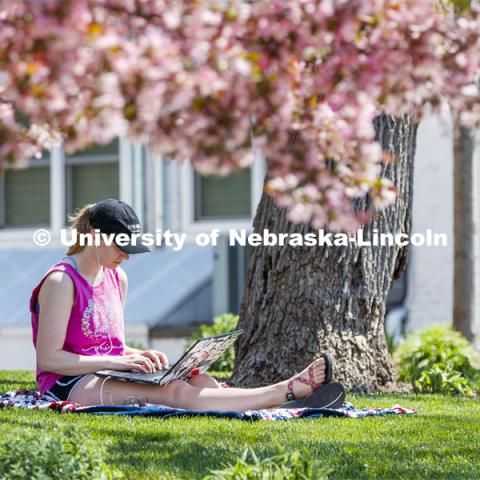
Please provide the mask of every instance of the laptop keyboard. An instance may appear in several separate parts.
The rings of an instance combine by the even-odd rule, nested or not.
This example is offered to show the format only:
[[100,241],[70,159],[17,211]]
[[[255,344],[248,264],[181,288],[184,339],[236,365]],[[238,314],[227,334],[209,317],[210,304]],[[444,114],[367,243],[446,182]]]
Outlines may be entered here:
[[157,372],[151,373],[121,372],[122,376],[128,378],[136,378],[141,379],[154,380],[160,377],[162,377],[171,369],[166,369]]
[[141,378],[152,379],[158,378],[159,376],[163,376],[171,369],[167,369],[152,373],[144,373],[138,374],[139,373],[133,374],[139,376],[140,374]]

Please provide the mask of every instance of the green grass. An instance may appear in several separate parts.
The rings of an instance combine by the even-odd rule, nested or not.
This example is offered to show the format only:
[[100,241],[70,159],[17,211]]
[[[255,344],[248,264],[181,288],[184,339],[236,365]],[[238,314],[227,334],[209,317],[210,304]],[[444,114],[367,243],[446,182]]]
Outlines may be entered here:
[[[201,479],[212,468],[218,469],[226,462],[234,462],[246,446],[251,446],[259,457],[271,456],[277,452],[277,443],[289,450],[302,447],[312,449],[316,457],[322,459],[332,472],[329,477],[335,479],[362,479],[371,478],[394,479],[476,479],[480,468],[480,400],[433,395],[389,395],[349,395],[348,400],[358,407],[389,407],[396,403],[418,409],[417,415],[380,417],[359,419],[327,418],[282,422],[262,422],[250,423],[233,420],[205,418],[182,418],[166,420],[155,418],[135,418],[65,414],[8,409],[0,409],[0,438],[17,437],[28,429],[44,430],[59,424],[76,423],[90,431],[93,439],[106,446],[110,454],[108,463],[125,474],[126,479]],[[30,372],[0,372],[0,391],[34,387],[34,375]]]

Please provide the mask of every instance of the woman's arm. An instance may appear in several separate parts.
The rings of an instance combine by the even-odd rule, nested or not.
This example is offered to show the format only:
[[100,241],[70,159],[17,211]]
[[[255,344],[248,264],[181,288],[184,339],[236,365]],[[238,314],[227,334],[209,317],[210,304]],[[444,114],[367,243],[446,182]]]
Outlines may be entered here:
[[126,344],[124,350],[125,353],[123,354],[127,355],[135,353],[139,353],[143,352],[142,350],[127,346]]
[[121,369],[121,357],[109,356],[86,356],[67,352],[63,350],[68,323],[74,299],[74,285],[68,274],[56,271],[50,274],[43,283],[39,294],[40,314],[36,350],[38,364],[42,370],[63,375],[73,375],[91,373],[105,368]]

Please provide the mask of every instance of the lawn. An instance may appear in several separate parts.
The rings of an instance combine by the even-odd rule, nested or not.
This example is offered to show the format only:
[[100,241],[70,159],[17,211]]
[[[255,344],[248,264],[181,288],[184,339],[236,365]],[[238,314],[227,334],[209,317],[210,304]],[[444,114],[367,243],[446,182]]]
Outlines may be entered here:
[[[338,479],[382,478],[389,479],[477,479],[480,468],[480,400],[432,395],[426,396],[385,394],[373,396],[349,395],[348,400],[358,407],[376,406],[387,407],[397,403],[405,407],[418,409],[418,414],[409,416],[393,416],[358,419],[340,418],[326,418],[281,422],[262,422],[250,423],[234,420],[202,418],[184,418],[165,420],[154,418],[133,418],[36,412],[8,409],[0,409],[0,439],[19,437],[27,429],[45,430],[56,425],[74,422],[91,432],[92,438],[105,445],[110,453],[108,463],[124,473],[126,479],[200,479],[213,468],[219,468],[226,462],[233,462],[248,445],[261,457],[274,455],[281,444],[288,450],[305,447],[309,448],[331,471],[329,478]],[[0,372],[0,391],[34,387],[33,372]]]

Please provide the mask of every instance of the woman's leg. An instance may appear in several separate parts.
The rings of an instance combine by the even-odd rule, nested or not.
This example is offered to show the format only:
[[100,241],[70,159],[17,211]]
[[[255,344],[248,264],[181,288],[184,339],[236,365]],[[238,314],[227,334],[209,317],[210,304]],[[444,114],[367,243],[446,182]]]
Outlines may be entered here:
[[[142,402],[166,405],[177,408],[196,410],[232,410],[243,411],[252,409],[269,408],[279,406],[286,401],[288,380],[264,387],[248,389],[234,388],[227,389],[195,386],[183,381],[176,381],[162,387],[119,381],[112,379],[99,378],[93,375],[88,375],[76,384],[70,395],[70,401],[85,405],[122,405]],[[308,370],[310,367],[315,383],[322,383],[325,377],[325,360],[322,358],[315,361],[299,374],[291,378],[303,378],[307,381],[310,377]],[[295,382],[293,387],[296,398],[303,398],[311,393],[312,389],[307,383]]]
[[204,374],[199,374],[191,377],[188,381],[189,384],[197,387],[208,388],[222,388],[220,384],[212,377],[208,375]]

